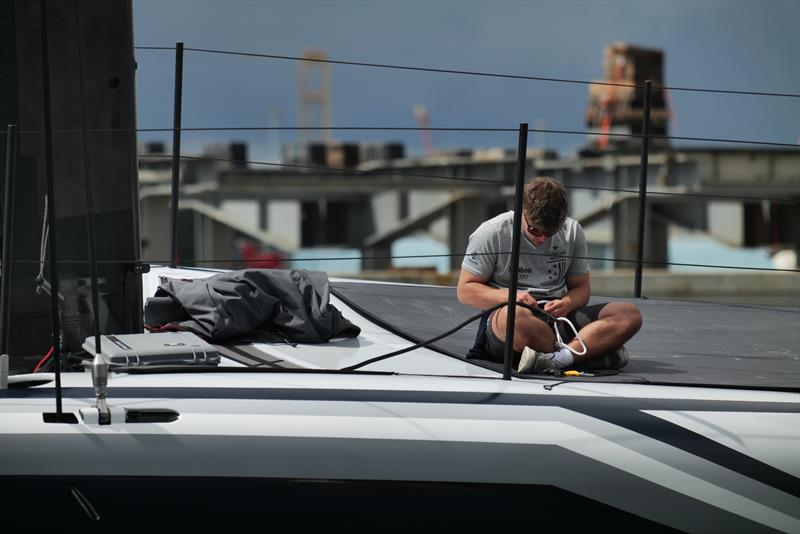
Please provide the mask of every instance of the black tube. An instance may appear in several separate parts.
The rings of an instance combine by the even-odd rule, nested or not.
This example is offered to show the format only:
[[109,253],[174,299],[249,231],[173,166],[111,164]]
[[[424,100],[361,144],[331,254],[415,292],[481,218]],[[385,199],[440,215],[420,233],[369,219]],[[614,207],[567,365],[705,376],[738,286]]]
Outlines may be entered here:
[[652,83],[650,80],[645,81],[644,107],[640,169],[639,194],[638,246],[637,251],[637,260],[635,272],[635,289],[634,293],[636,298],[641,298],[642,294],[642,273],[644,246],[646,206],[647,176],[649,138]]
[[57,231],[55,207],[56,203],[54,191],[52,132],[50,94],[49,63],[47,16],[47,0],[40,0],[41,18],[41,33],[43,80],[45,163],[48,213],[50,266],[50,281],[52,328],[52,344],[55,369],[56,405],[56,418],[59,422],[63,420],[62,402],[60,334],[61,330],[59,312],[59,281],[57,267]]
[[181,42],[176,43],[174,101],[173,144],[172,149],[172,180],[171,203],[171,262],[170,266],[174,268],[177,266],[177,227],[179,192],[179,183],[181,139],[182,89],[183,67],[183,56],[184,44]]
[[510,380],[512,367],[515,317],[516,307],[516,296],[518,284],[518,273],[522,216],[522,199],[526,164],[528,123],[521,123],[519,129],[517,169],[515,196],[515,204],[513,222],[511,269],[512,273],[508,296],[507,325],[506,331],[503,376],[503,380]]
[[[417,343],[411,346],[372,358],[350,366],[339,369],[339,371],[353,371],[373,363],[380,361],[421,348],[429,346],[437,341],[454,333],[472,322],[480,319],[485,315],[506,305],[505,303],[499,303],[481,311],[448,330],[432,338]],[[550,327],[555,328],[556,322],[556,318],[550,314],[534,306],[520,302],[519,305],[528,309],[538,318],[547,323]],[[496,369],[484,366],[472,361],[472,364],[492,370]],[[352,307],[354,306],[351,302],[346,303]],[[456,357],[463,361],[469,361],[462,358]],[[445,355],[453,357],[450,353]],[[337,297],[341,298],[341,296],[337,294]]]
[[9,346],[8,341],[9,330],[10,276],[12,263],[11,258],[11,251],[13,239],[13,233],[14,187],[15,189],[17,125],[8,125],[7,130],[5,177],[5,183],[3,192],[2,261],[2,271],[0,275],[0,335],[0,354],[7,354]]
[[78,1],[74,0],[76,30],[77,36],[79,84],[79,92],[81,104],[81,122],[85,189],[88,233],[88,246],[91,283],[91,293],[93,317],[93,324],[95,339],[95,350],[98,355],[102,352],[99,313],[99,297],[96,248],[95,215],[93,209],[93,199],[89,145],[88,132],[86,123],[85,78],[82,49],[83,44]]
[[454,327],[434,337],[417,343],[402,349],[397,350],[360,362],[356,364],[339,369],[341,371],[353,371],[373,363],[380,361],[421,348],[426,347],[437,341],[454,333],[472,322],[480,319],[486,314],[503,306],[505,304],[501,303],[479,312],[463,321]]

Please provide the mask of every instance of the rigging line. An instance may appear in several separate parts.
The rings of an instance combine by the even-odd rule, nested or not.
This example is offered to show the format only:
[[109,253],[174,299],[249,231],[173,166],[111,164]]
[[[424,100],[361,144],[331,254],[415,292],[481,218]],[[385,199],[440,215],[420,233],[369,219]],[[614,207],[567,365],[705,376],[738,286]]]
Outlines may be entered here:
[[[475,76],[497,78],[526,80],[587,85],[598,85],[620,87],[643,88],[643,85],[619,83],[602,81],[591,81],[563,78],[495,73],[487,72],[411,66],[377,63],[336,60],[280,55],[186,47],[184,50],[205,53],[297,61],[302,61],[399,70]],[[800,94],[775,92],[714,89],[670,86],[653,86],[653,90],[665,90],[757,96],[764,96],[794,98],[800,98]],[[145,48],[141,49],[157,49],[155,48]]]
[[[337,126],[323,127],[302,127],[298,126],[266,127],[205,127],[181,128],[182,132],[247,131],[297,131],[301,130],[322,131],[436,131],[467,132],[514,132],[518,130],[512,128],[468,127],[344,127]],[[649,134],[648,139],[654,139],[708,142],[731,144],[785,147],[795,149],[800,149],[800,144],[770,141],[699,137],[658,135]],[[529,128],[531,132],[569,135],[618,137],[622,138],[643,139],[644,134],[633,134],[614,132],[598,132],[577,130],[545,129]],[[152,133],[157,132],[170,132],[174,128],[141,128],[133,129],[111,128],[86,130],[91,133],[132,132]],[[80,129],[56,129],[52,133],[80,133]],[[17,134],[42,134],[43,130],[20,130]],[[0,135],[5,135],[4,131]]]
[[[328,170],[343,173],[367,174],[372,177],[382,174],[387,174],[392,176],[429,178],[473,182],[482,182],[500,185],[511,185],[508,181],[487,180],[464,177],[452,177],[435,175],[374,170],[370,171],[319,166],[244,160],[237,160],[207,156],[188,156],[179,156],[186,159],[202,160],[270,166],[319,170]],[[678,196],[731,200],[752,201],[766,201],[790,204],[800,204],[800,200],[789,198],[757,197],[726,195],[707,193],[675,192],[658,191],[648,191],[647,195]],[[586,186],[571,186],[564,186],[568,190],[604,191],[606,192],[638,194],[638,190],[630,189],[621,189]],[[138,154],[138,157],[165,158],[172,156],[163,154]],[[493,163],[491,162],[475,162],[479,163]]]
[[[420,130],[441,131],[508,132],[517,131],[512,128],[485,128],[453,127],[386,127],[368,126],[354,127],[332,126],[309,126],[305,127],[297,126],[236,126],[232,127],[181,127],[181,131],[196,131],[200,132],[217,131],[272,131],[277,130],[290,131],[309,130],[313,131],[336,130],[369,131],[416,131]],[[126,133],[140,132],[138,133],[170,132],[175,128],[169,127],[161,127],[157,128],[94,128],[87,131],[94,133],[111,133],[115,132]],[[52,131],[55,133],[80,133],[81,129],[58,129]],[[17,133],[30,134],[41,134],[45,132],[40,129],[22,130]],[[537,130],[545,133],[552,132],[549,130]],[[610,133],[609,135],[627,135]],[[0,135],[7,135],[3,130]],[[594,134],[594,132],[584,132],[588,134]],[[557,130],[552,133],[559,133]]]
[[[209,264],[220,263],[224,264],[263,263],[314,261],[378,260],[393,259],[414,259],[463,257],[469,254],[463,253],[451,253],[449,254],[401,255],[377,256],[354,256],[291,258],[283,258],[279,260],[210,259],[184,260],[184,264]],[[662,262],[643,259],[642,264],[660,266],[675,266],[709,268],[744,270],[753,271],[800,273],[800,269],[791,269],[705,264],[669,262]],[[97,260],[98,263],[109,264],[126,264],[147,263],[153,265],[168,265],[172,260],[152,259],[150,260]],[[580,259],[607,262],[626,263],[633,264],[638,263],[636,259],[613,258],[571,255],[564,255],[563,258]],[[10,263],[38,263],[39,260],[12,259]],[[512,252],[499,252],[495,253],[472,253],[480,256],[491,255],[510,255]],[[551,256],[546,253],[521,252],[520,255],[533,256]],[[86,264],[89,260],[62,260],[68,264]],[[59,263],[63,262],[59,258]]]
[[[455,254],[413,255],[378,256],[338,257],[316,258],[285,258],[280,261],[286,262],[311,261],[369,260],[390,259],[435,258],[462,257],[467,255],[466,253]],[[642,264],[660,266],[677,266],[711,268],[745,270],[773,272],[783,272],[800,273],[800,269],[788,269],[723,265],[663,262],[643,260]],[[632,259],[619,259],[599,257],[575,256],[564,255],[566,258],[636,264],[638,260]],[[187,263],[243,263],[247,262],[260,263],[274,263],[274,260],[186,260]],[[519,253],[522,255],[549,256],[549,254]],[[497,252],[501,255],[510,255],[512,252]]]
[[[510,128],[426,127],[307,127],[294,126],[290,127],[228,127],[182,128],[182,131],[265,131],[284,130],[288,131],[309,130],[317,131],[324,130],[363,131],[430,131],[473,132],[516,132],[516,129]],[[690,141],[711,142],[734,144],[745,144],[786,147],[800,149],[800,144],[782,142],[700,137],[655,135],[650,134],[647,139],[656,139]],[[545,129],[529,128],[530,132],[587,136],[602,136],[641,139],[646,137],[642,134],[629,134],[616,132],[599,132],[575,130]],[[170,127],[161,129],[139,129],[140,132],[171,131]]]
[[[277,126],[273,127],[210,127],[182,128],[183,131],[263,131],[284,130],[288,131],[309,130],[315,131],[326,130],[359,131],[442,131],[465,132],[516,132],[518,129],[510,128],[478,127],[411,127],[357,126],[329,126],[313,127],[291,126]],[[165,129],[143,130],[138,131],[170,131],[170,127]]]
[[[293,130],[353,130],[376,131],[449,131],[472,132],[516,132],[516,129],[504,128],[476,128],[430,127],[426,128],[414,127],[311,127],[307,128],[297,126],[293,127],[258,127],[236,128],[182,128],[182,131],[214,131]],[[717,138],[657,135],[649,134],[647,139],[654,139],[692,141],[771,146],[787,147],[800,150],[800,144],[796,143]],[[598,132],[575,130],[543,129],[529,128],[530,132],[587,136],[601,136],[642,139],[646,136],[642,134],[629,134],[616,132]]]
[[[680,197],[707,198],[729,200],[752,201],[768,201],[777,203],[800,204],[800,200],[788,198],[760,197],[739,196],[708,193],[676,192],[666,191],[654,191],[649,188],[646,194],[648,198],[652,195]],[[629,193],[638,196],[639,191],[635,189],[621,189],[597,187],[585,186],[563,186],[568,190],[577,190],[598,191],[620,193]]]
[[[319,166],[292,164],[282,164],[270,162],[239,160],[201,156],[191,156],[181,155],[180,159],[201,160],[216,161],[234,163],[245,163],[259,165],[298,168],[331,171],[374,177],[376,173],[369,171]],[[494,180],[460,177],[462,178],[432,175],[404,173],[390,173],[391,175],[405,177],[414,177],[475,182],[487,183],[499,185],[504,185],[505,182]],[[149,157],[173,157],[170,155],[146,155]]]
[[[713,138],[678,136],[651,135],[647,136],[650,139],[678,140],[691,141],[711,142],[756,145],[788,147],[795,149],[800,149],[800,144],[796,143],[787,143],[764,141],[740,140],[733,139]],[[645,136],[641,134],[619,134],[603,133],[598,135],[611,135],[632,137],[637,138],[644,138]]]
[[[277,130],[290,131],[308,130],[315,131],[332,130],[355,131],[418,131],[422,130],[435,131],[476,132],[517,132],[515,128],[473,127],[412,127],[358,126],[310,126],[306,127],[296,126],[236,126],[232,127],[181,127],[181,131],[211,132],[218,131],[273,131]],[[96,128],[86,130],[93,133],[111,133],[115,132],[126,133],[141,132],[139,133],[171,132],[175,128],[169,127],[159,128]],[[80,133],[81,129],[56,129],[53,133]],[[17,133],[32,134],[42,134],[44,130],[23,130]],[[549,130],[541,130],[540,131],[548,134]],[[587,135],[594,132],[586,132]],[[551,131],[557,134],[558,131]]]

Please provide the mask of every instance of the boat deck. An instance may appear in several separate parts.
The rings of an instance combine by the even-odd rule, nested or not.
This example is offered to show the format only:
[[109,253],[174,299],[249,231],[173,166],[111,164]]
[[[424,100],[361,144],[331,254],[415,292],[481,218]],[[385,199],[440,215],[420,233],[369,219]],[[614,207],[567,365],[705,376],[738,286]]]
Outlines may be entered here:
[[[642,299],[634,299],[644,318],[644,326],[627,345],[632,361],[617,376],[603,377],[603,381],[614,381],[790,389],[800,389],[800,307],[745,305]],[[337,297],[387,330],[415,342],[433,338],[475,314],[475,310],[457,302],[455,288],[345,281],[334,281],[331,288]],[[464,358],[474,341],[478,324],[474,322],[454,334],[435,343],[433,348],[455,357]],[[501,365],[481,360],[472,360],[477,364],[500,370]],[[593,297],[591,303],[624,299]]]

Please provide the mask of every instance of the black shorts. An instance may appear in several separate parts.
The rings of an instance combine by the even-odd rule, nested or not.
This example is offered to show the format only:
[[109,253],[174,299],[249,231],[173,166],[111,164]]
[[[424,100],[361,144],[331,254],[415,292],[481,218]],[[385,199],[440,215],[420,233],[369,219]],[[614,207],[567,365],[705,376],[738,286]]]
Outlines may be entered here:
[[[502,362],[504,358],[505,350],[505,343],[496,336],[491,325],[491,321],[495,311],[487,317],[483,346],[491,361]],[[574,311],[566,316],[575,326],[578,331],[597,319],[601,310],[605,307],[607,303],[599,303],[597,304],[589,305]],[[574,333],[571,328],[562,321],[558,321],[559,332],[564,343],[567,343],[575,337]],[[521,353],[519,352],[514,352],[514,367],[517,366]],[[539,307],[544,307],[542,303]]]

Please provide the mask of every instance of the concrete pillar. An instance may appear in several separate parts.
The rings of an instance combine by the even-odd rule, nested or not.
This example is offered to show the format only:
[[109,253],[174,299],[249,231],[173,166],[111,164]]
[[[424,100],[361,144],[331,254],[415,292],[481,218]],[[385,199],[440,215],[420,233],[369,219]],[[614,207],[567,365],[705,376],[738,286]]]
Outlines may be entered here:
[[455,272],[460,271],[463,255],[466,251],[469,236],[486,218],[488,211],[488,200],[484,197],[469,197],[458,200],[449,208],[449,248],[451,256],[450,261],[450,270]]
[[[638,198],[629,198],[617,204],[612,209],[612,227],[615,259],[629,261],[618,261],[614,263],[614,269],[634,269],[637,255],[638,237]],[[649,261],[663,263],[668,261],[668,223],[663,219],[655,216],[648,200],[645,224],[645,234],[644,261]],[[666,268],[666,266],[645,263],[645,268]]]
[[151,195],[143,198],[140,203],[140,212],[141,218],[140,223],[143,260],[149,262],[163,262],[170,259],[171,252],[170,211],[170,201],[168,196],[160,195]]
[[392,262],[390,258],[391,254],[391,243],[382,243],[374,246],[362,248],[362,270],[385,270],[391,268]]
[[[794,225],[794,239],[792,245],[795,252],[795,268],[800,268],[800,209],[796,209],[793,211]],[[800,201],[800,197],[793,197],[793,200]]]
[[[234,230],[230,227],[217,221],[206,218],[208,225],[212,228],[207,233],[213,236],[208,252],[208,256],[197,259],[227,260],[233,257]],[[216,268],[230,268],[237,269],[242,268],[242,264],[226,263],[214,263],[212,264],[199,264],[202,266],[207,266],[211,265]]]

